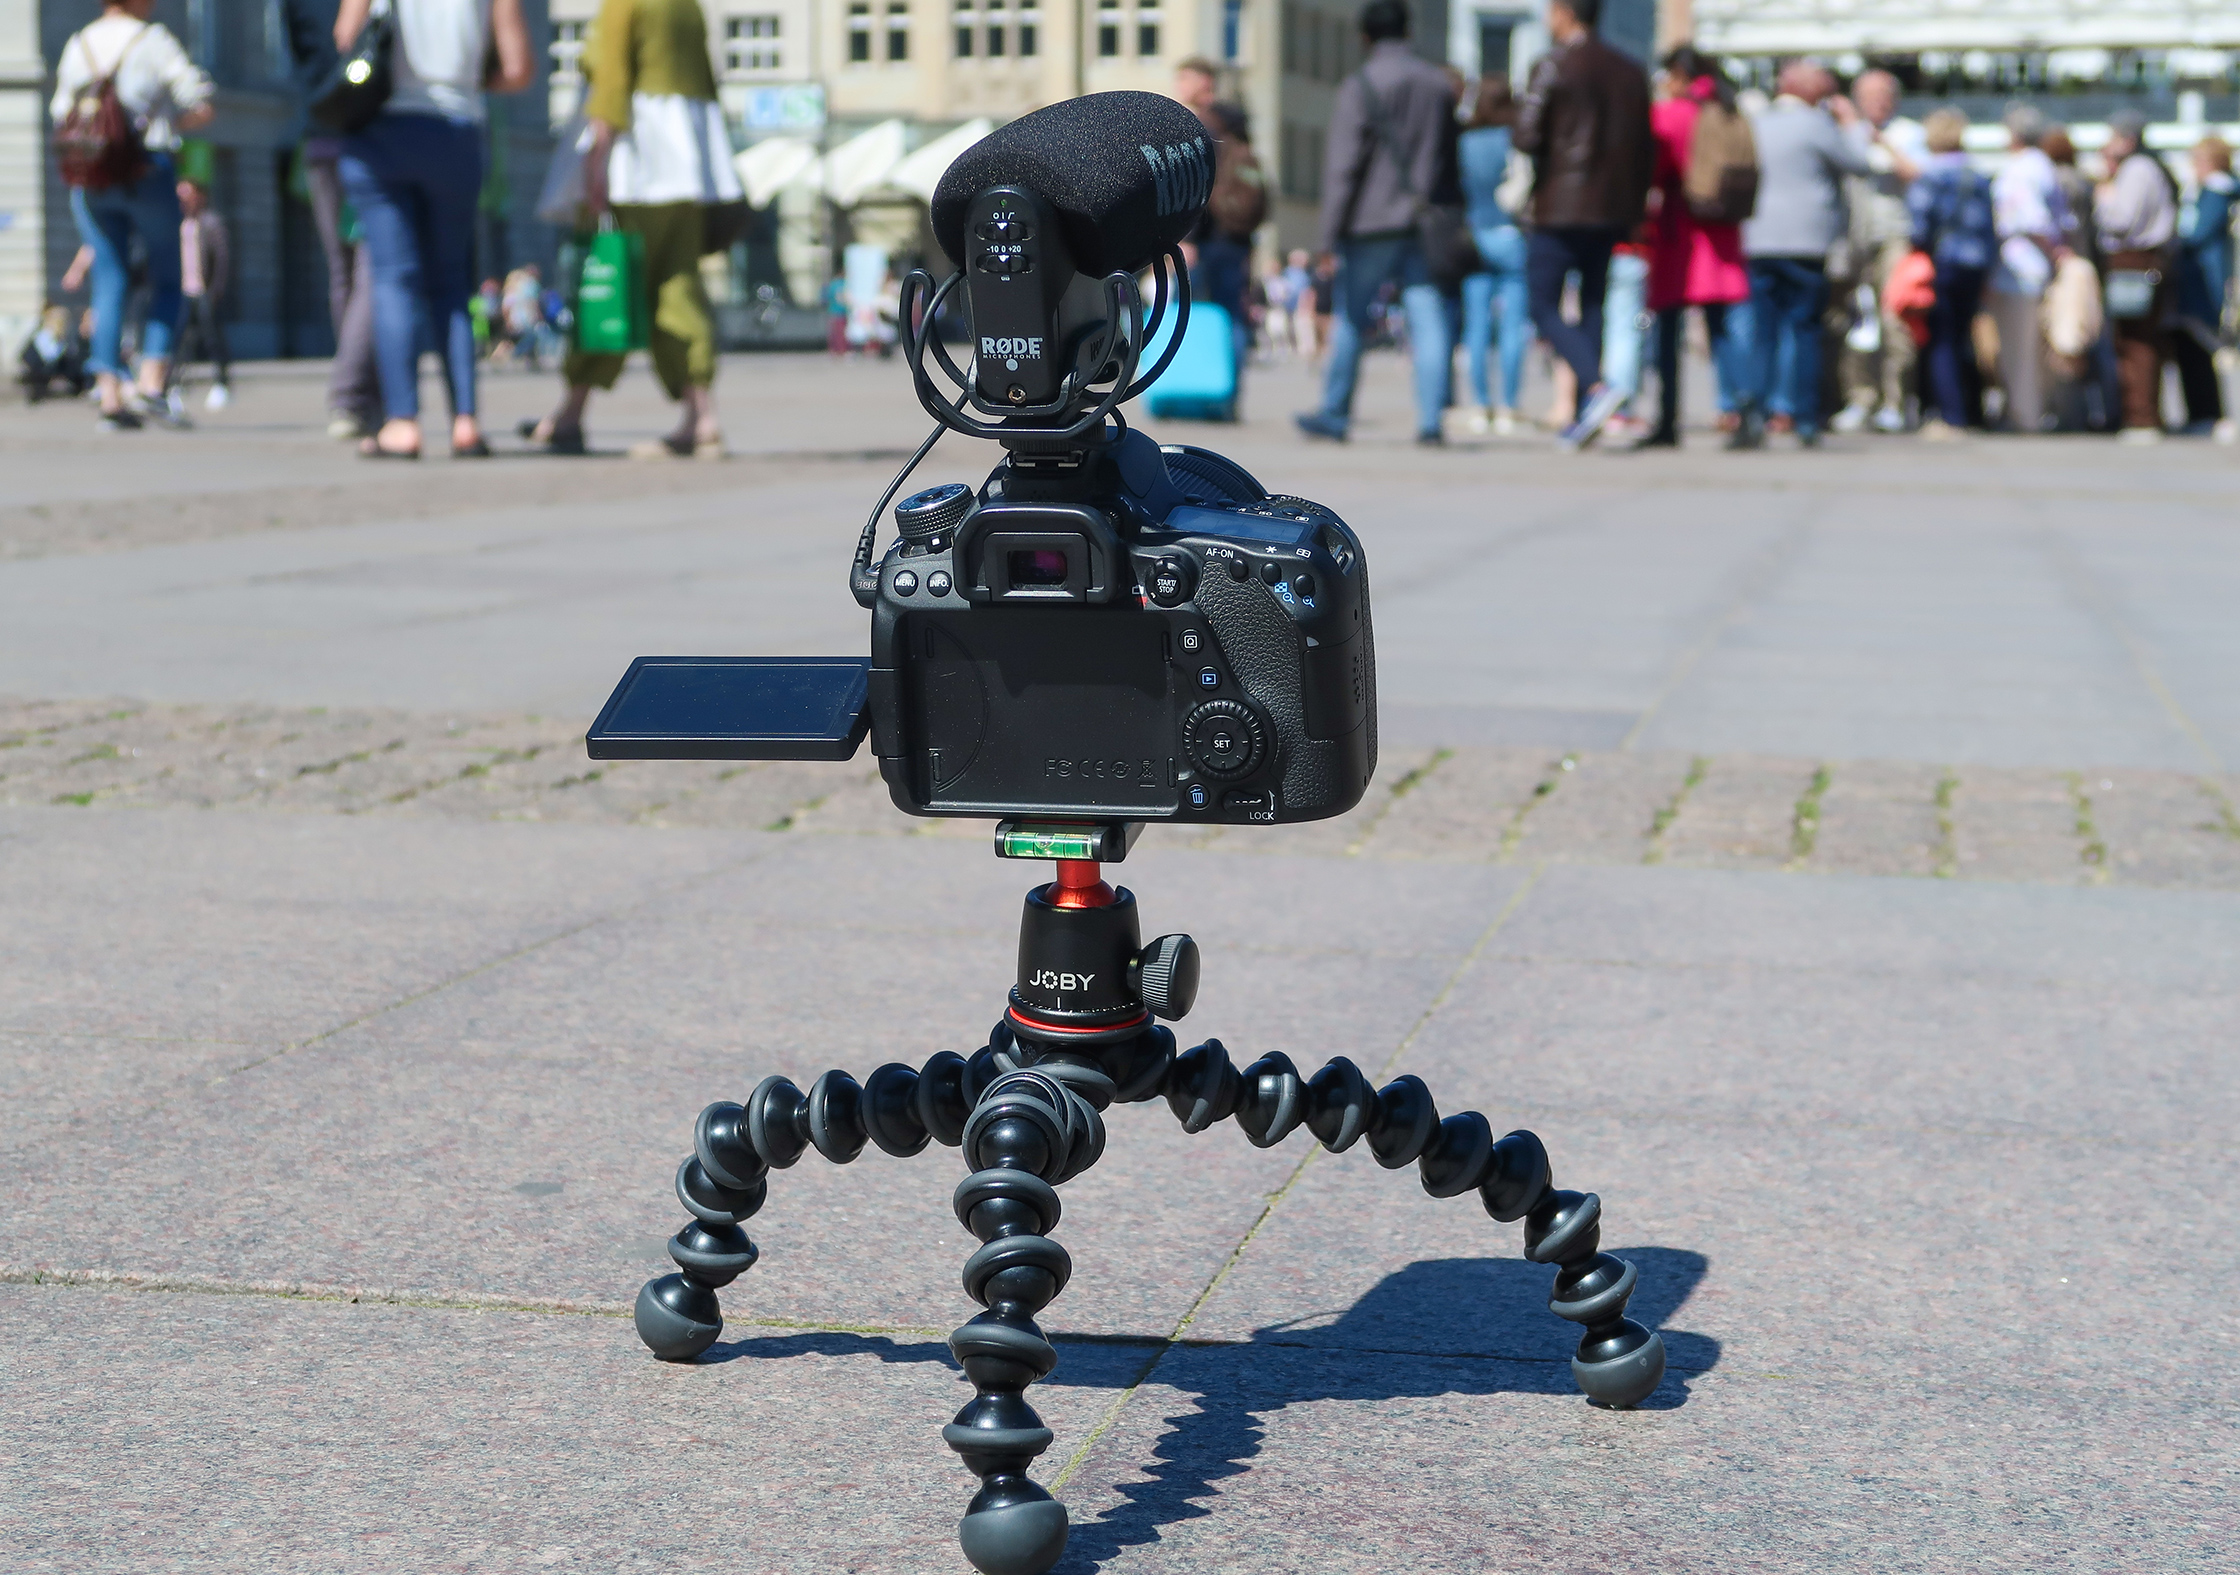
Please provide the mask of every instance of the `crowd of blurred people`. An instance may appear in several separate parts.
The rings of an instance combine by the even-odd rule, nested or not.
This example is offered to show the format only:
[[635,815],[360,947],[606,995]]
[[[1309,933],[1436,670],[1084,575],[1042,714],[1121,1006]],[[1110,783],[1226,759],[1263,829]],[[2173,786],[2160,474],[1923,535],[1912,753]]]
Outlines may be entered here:
[[[1866,69],[1847,84],[1808,58],[1784,63],[1771,96],[1735,88],[1714,58],[1682,43],[1648,71],[1597,35],[1601,0],[1549,0],[1549,45],[1520,89],[1496,71],[1471,84],[1415,52],[1407,0],[1370,0],[1359,13],[1364,59],[1338,88],[1328,131],[1317,244],[1253,265],[1270,200],[1243,111],[1218,99],[1219,66],[1194,56],[1178,68],[1174,95],[1198,114],[1216,151],[1209,203],[1185,247],[1195,298],[1228,312],[1238,359],[1303,356],[1322,368],[1322,399],[1296,423],[1311,438],[1347,437],[1365,349],[1394,342],[1410,357],[1418,441],[1552,428],[1563,444],[1678,445],[1691,342],[1707,362],[1717,430],[1738,450],[1847,433],[2103,430],[2143,443],[2165,435],[2166,370],[2173,368],[2182,430],[2238,436],[2222,386],[2232,360],[2235,183],[2230,146],[2213,134],[2194,140],[2182,179],[2129,109],[2110,116],[2095,148],[2025,104],[2009,109],[1996,153],[1955,107],[1908,118],[1890,74]],[[377,15],[393,30],[393,86],[370,122],[305,137],[303,179],[327,262],[336,349],[327,395],[331,432],[375,459],[420,455],[419,360],[430,342],[444,362],[453,455],[489,453],[477,416],[477,363],[562,371],[560,404],[521,434],[551,453],[581,453],[591,393],[613,386],[624,355],[575,346],[570,292],[529,263],[474,286],[475,214],[482,183],[484,94],[520,90],[534,74],[518,0],[369,0],[280,0],[285,35],[305,103],[331,90],[338,63]],[[186,358],[210,363],[209,409],[230,399],[230,238],[201,181],[182,178],[177,150],[214,113],[211,82],[143,0],[113,0],[63,48],[52,107],[82,248],[62,285],[91,290],[84,310],[51,304],[22,353],[29,391],[89,394],[108,429],[187,424],[176,372]],[[715,330],[700,259],[730,243],[743,202],[727,146],[699,0],[604,0],[582,62],[588,93],[547,180],[563,228],[631,236],[646,347],[679,420],[645,457],[719,455]],[[826,299],[834,353],[888,353],[894,340],[894,282],[883,251],[857,245]],[[1535,353],[1549,372],[1546,408],[1520,408]]]
[[[1440,444],[1449,427],[1506,435],[1530,425],[1518,407],[1528,356],[1537,344],[1554,375],[1545,424],[1574,449],[1602,437],[1644,447],[1678,444],[1690,317],[1700,324],[1720,431],[1731,448],[1817,443],[1824,431],[1906,433],[1947,441],[1971,430],[2110,430],[2135,443],[2164,436],[2165,368],[2175,367],[2182,430],[2233,439],[2222,374],[2231,361],[2235,183],[2229,145],[2213,134],[2193,142],[2184,181],[2147,142],[2145,117],[2126,109],[2109,117],[2101,144],[2082,160],[2069,132],[2023,104],[2004,116],[2004,152],[1969,147],[1969,118],[1953,106],[1908,119],[1892,75],[1867,69],[1847,85],[1809,58],[1783,64],[1772,97],[1736,89],[1713,58],[1682,43],[1650,74],[1595,34],[1601,0],[1552,0],[1551,44],[1520,93],[1497,72],[1469,85],[1412,51],[1405,0],[1370,0],[1359,15],[1366,59],[1339,89],[1324,169],[1321,248],[1266,267],[1248,307],[1260,353],[1326,355],[1322,405],[1296,418],[1309,437],[1346,438],[1363,345],[1390,339],[1409,348],[1420,442]],[[1442,269],[1441,222],[1461,224],[1475,246],[1468,270]]]

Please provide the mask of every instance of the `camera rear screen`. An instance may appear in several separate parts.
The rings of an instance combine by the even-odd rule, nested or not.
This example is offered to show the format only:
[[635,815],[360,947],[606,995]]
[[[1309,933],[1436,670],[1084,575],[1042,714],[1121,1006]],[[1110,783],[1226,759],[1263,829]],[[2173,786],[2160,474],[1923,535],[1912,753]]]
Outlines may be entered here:
[[909,699],[912,726],[907,744],[927,807],[1002,813],[1061,811],[1160,816],[1173,812],[1176,729],[1161,622],[1129,609],[1018,607],[963,616],[923,616],[910,633],[915,672]]

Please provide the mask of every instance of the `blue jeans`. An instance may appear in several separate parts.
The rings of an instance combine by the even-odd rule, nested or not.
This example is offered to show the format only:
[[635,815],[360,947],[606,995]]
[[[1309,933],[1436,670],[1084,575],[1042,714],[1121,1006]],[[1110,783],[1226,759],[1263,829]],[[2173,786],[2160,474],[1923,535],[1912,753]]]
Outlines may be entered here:
[[1929,337],[1924,356],[1928,400],[1940,418],[1953,427],[1969,427],[1980,406],[1972,334],[1987,275],[1986,270],[1938,264],[1935,277],[1936,298],[1927,318]]
[[1451,325],[1444,297],[1430,280],[1418,240],[1412,233],[1342,240],[1335,284],[1336,305],[1322,413],[1341,422],[1349,421],[1357,380],[1363,340],[1377,293],[1389,280],[1400,283],[1412,353],[1419,434],[1437,434],[1448,398],[1452,352]]
[[1249,352],[1251,333],[1246,304],[1251,254],[1249,244],[1212,236],[1197,247],[1197,266],[1191,270],[1190,283],[1193,300],[1209,302],[1223,307],[1230,315],[1240,377]]
[[1647,260],[1627,252],[1611,256],[1605,299],[1602,362],[1604,382],[1631,400],[1640,390],[1647,335],[1645,305],[1649,265]]
[[419,412],[417,372],[422,314],[446,361],[454,415],[474,415],[476,408],[474,337],[467,305],[473,290],[474,223],[484,167],[480,128],[429,114],[382,114],[362,131],[345,139],[338,167],[346,193],[357,212],[373,271],[375,349],[386,413],[390,419],[415,419]]
[[[1581,400],[1603,380],[1601,370],[1605,301],[1612,251],[1622,232],[1614,226],[1549,227],[1533,231],[1528,240],[1527,279],[1532,317],[1539,334],[1574,371]],[[1567,277],[1577,275],[1580,322],[1571,325],[1562,318],[1561,309]]]
[[1748,265],[1751,284],[1750,321],[1752,373],[1748,387],[1753,405],[1766,413],[1790,417],[1800,435],[1816,435],[1820,425],[1819,393],[1822,322],[1828,289],[1823,263],[1798,257],[1751,258]]
[[1473,400],[1480,406],[1495,406],[1489,390],[1488,353],[1498,332],[1501,397],[1498,408],[1513,409],[1518,401],[1525,357],[1532,335],[1525,275],[1526,245],[1524,232],[1515,225],[1477,230],[1474,238],[1489,269],[1467,276],[1461,285],[1462,333]]
[[71,209],[81,237],[93,254],[92,280],[93,338],[86,366],[93,372],[125,377],[120,350],[125,310],[130,291],[130,241],[137,232],[145,253],[150,299],[139,351],[147,359],[169,360],[182,308],[180,222],[176,172],[169,155],[157,154],[140,180],[132,186],[95,192],[72,188]]
[[[1748,388],[1751,375],[1746,304],[1709,304],[1700,305],[1710,345],[1719,405],[1722,410],[1734,409],[1740,391]],[[1657,312],[1657,359],[1660,382],[1660,430],[1677,434],[1680,419],[1681,355],[1686,307],[1676,307]]]

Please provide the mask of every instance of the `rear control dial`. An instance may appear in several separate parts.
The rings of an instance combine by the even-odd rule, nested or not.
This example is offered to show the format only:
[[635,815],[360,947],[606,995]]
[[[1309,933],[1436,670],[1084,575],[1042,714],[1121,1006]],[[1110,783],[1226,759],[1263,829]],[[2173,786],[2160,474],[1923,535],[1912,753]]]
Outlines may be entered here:
[[1248,774],[1262,762],[1266,752],[1265,726],[1254,709],[1239,701],[1220,699],[1203,702],[1190,712],[1183,726],[1184,751],[1192,762],[1209,777],[1231,780]]

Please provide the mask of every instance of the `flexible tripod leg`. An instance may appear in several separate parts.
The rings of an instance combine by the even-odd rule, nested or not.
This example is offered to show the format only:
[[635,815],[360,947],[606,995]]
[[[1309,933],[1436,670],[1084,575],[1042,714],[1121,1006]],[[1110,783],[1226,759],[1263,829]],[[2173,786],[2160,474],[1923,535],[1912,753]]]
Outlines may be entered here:
[[791,1167],[811,1146],[833,1163],[848,1164],[871,1142],[898,1158],[915,1155],[933,1138],[951,1147],[960,1143],[972,1091],[999,1074],[998,1051],[991,1046],[968,1061],[952,1052],[937,1053],[920,1071],[895,1062],[882,1066],[860,1085],[845,1072],[831,1071],[816,1079],[806,1094],[785,1077],[766,1077],[744,1105],[726,1101],[707,1106],[696,1123],[693,1154],[681,1163],[675,1180],[678,1199],[693,1217],[667,1244],[679,1272],[656,1278],[641,1289],[635,1308],[636,1328],[647,1347],[662,1360],[689,1361],[707,1349],[722,1333],[721,1308],[715,1293],[753,1265],[759,1252],[741,1227],[766,1201],[768,1170]]
[[954,1194],[956,1216],[982,1243],[962,1271],[965,1292],[985,1309],[953,1333],[949,1342],[977,1393],[944,1430],[944,1440],[983,1481],[959,1523],[960,1544],[968,1560],[985,1575],[1041,1575],[1062,1556],[1069,1530],[1065,1509],[1026,1474],[1034,1459],[1049,1447],[1053,1435],[1023,1396],[1025,1388],[1051,1371],[1057,1356],[1033,1318],[1063,1290],[1071,1273],[1071,1257],[1049,1235],[1061,1216],[1057,1185],[1088,1169],[1102,1153],[1105,1133],[1100,1110],[1113,1099],[1113,1079],[1093,1066],[1046,1061],[997,1076],[975,1103],[963,1133],[964,1156],[973,1169]]
[[1165,1083],[1168,1103],[1192,1134],[1233,1115],[1255,1146],[1269,1147],[1303,1124],[1332,1153],[1364,1141],[1379,1164],[1391,1170],[1415,1162],[1426,1192],[1441,1199],[1476,1190],[1494,1220],[1525,1220],[1525,1255],[1558,1270],[1548,1306],[1556,1315],[1584,1327],[1571,1369],[1588,1399],[1611,1407],[1631,1407],[1649,1396],[1663,1376],[1666,1357],[1661,1337],[1624,1316],[1638,1277],[1634,1266],[1599,1249],[1600,1197],[1553,1188],[1547,1152],[1538,1136],[1521,1129],[1496,1140],[1485,1117],[1473,1111],[1441,1118],[1424,1082],[1406,1074],[1377,1091],[1349,1059],[1337,1057],[1307,1081],[1282,1053],[1268,1053],[1238,1072],[1220,1041],[1210,1040],[1174,1058]]

